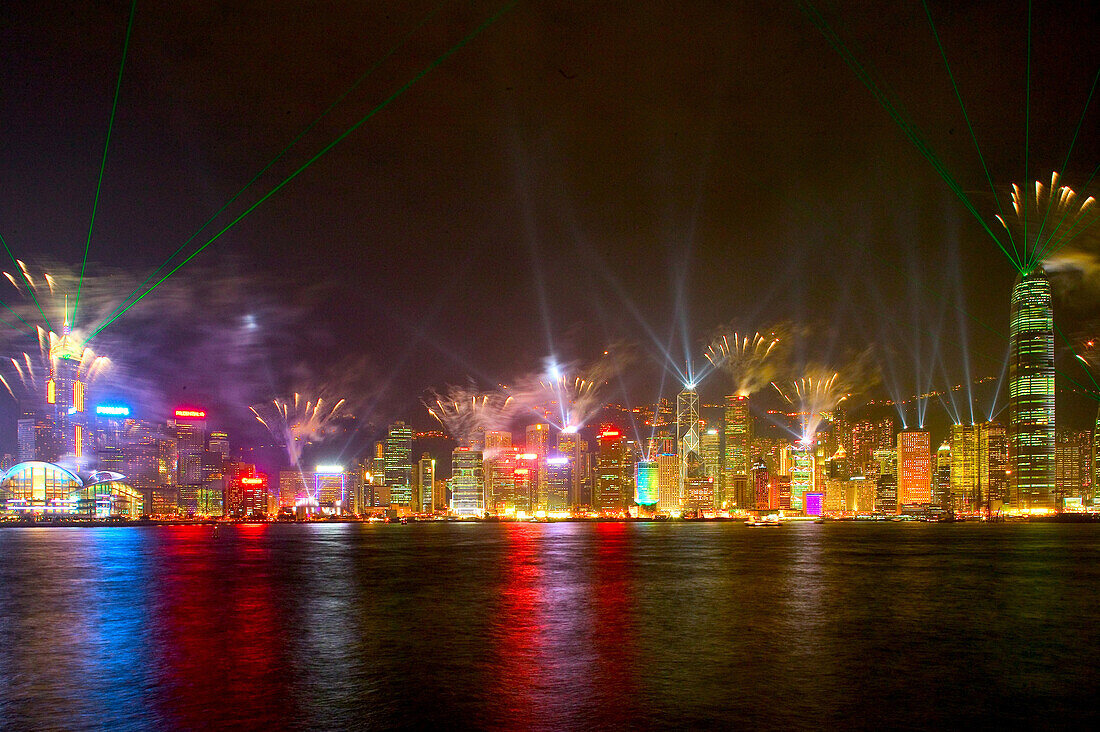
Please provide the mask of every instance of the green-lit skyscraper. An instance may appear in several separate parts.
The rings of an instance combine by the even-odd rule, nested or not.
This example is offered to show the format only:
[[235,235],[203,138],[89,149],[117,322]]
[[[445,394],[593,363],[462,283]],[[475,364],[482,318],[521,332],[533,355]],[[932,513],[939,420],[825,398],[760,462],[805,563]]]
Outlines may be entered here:
[[1055,470],[1055,384],[1053,315],[1051,285],[1041,267],[1019,277],[1012,291],[1010,311],[1009,398],[1010,499],[1017,508],[1052,508],[1054,504]]
[[385,473],[385,483],[389,488],[391,505],[413,506],[412,488],[413,480],[412,447],[412,431],[410,426],[401,420],[390,425],[386,436],[383,461]]
[[725,397],[723,456],[723,475],[722,488],[724,493],[721,499],[724,506],[738,506],[738,500],[744,496],[738,495],[737,487],[748,487],[748,478],[753,462],[752,457],[753,425],[748,395],[734,394]]

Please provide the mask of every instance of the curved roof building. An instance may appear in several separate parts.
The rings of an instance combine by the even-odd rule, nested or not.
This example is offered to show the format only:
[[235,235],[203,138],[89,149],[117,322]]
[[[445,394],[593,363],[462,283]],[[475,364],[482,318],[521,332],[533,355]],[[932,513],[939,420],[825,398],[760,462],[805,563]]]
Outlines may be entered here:
[[13,466],[0,479],[0,497],[5,514],[34,514],[54,516],[64,515],[103,518],[112,516],[139,517],[143,511],[143,501],[141,493],[124,481],[118,473],[99,473],[86,480],[63,466],[41,461],[26,461]]

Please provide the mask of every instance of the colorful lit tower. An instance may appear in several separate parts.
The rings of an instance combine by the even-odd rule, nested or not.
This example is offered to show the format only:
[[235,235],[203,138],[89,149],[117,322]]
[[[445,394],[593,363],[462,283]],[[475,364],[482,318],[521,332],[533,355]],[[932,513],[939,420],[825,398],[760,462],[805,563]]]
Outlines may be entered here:
[[89,439],[85,416],[85,396],[86,384],[82,377],[83,350],[71,333],[70,326],[66,320],[60,337],[53,341],[50,348],[50,370],[46,385],[46,400],[52,412],[53,429],[59,454],[57,459],[70,458],[80,467],[86,461],[85,448],[89,443]]
[[738,487],[744,488],[748,483],[748,478],[752,465],[752,457],[753,425],[748,395],[736,394],[726,396],[724,415],[724,436],[723,475],[722,486],[724,493],[721,499],[724,506],[735,506],[742,495],[738,495]]
[[927,505],[931,503],[932,495],[931,436],[929,432],[921,430],[904,430],[898,433],[897,443],[898,497],[899,504],[908,505]]
[[1054,506],[1055,469],[1055,384],[1053,314],[1051,285],[1043,269],[1039,268],[1018,277],[1012,291],[1010,309],[1009,409],[1010,492],[1012,504],[1020,508],[1050,508]]
[[641,508],[649,511],[653,510],[659,499],[658,465],[656,460],[644,459],[637,462],[635,486],[636,484],[635,503]]

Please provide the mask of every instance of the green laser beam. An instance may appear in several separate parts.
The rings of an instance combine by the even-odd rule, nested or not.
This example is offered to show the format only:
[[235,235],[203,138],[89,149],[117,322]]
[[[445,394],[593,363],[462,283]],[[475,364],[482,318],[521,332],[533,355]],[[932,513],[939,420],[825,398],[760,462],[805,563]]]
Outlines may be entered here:
[[254,210],[280,190],[320,158],[331,150],[401,95],[412,86],[483,32],[517,4],[519,0],[512,0],[422,69],[408,81],[391,94],[333,140],[219,231],[200,247],[139,296],[124,309],[96,328],[85,342],[89,341],[128,310],[147,296],[172,275],[218,239]]
[[[2,306],[13,314],[29,328],[33,331],[33,327],[28,323],[14,310],[4,302],[0,301],[0,306]],[[10,323],[6,320],[0,319],[0,322],[2,322],[18,332],[20,328],[14,324]]]
[[78,281],[78,288],[74,302],[70,324],[75,324],[76,313],[82,290],[82,284],[100,196],[101,189],[117,107],[123,75],[136,9],[136,0],[132,0],[130,12],[116,84],[101,161],[101,165],[96,188],[83,258]]
[[[1029,185],[1029,149],[1030,115],[1031,43],[1032,0],[1028,0],[1027,50],[1026,77],[1025,131],[1025,161],[1024,182],[1025,186]],[[1027,207],[1022,200],[1021,205],[1023,209],[1023,239],[1025,255],[1025,260],[1029,262],[1033,254],[1029,257],[1027,253],[1028,242],[1027,233]]]
[[262,176],[289,152],[292,148],[336,107],[361,85],[367,78],[392,56],[450,0],[443,0],[415,26],[402,37],[389,51],[376,61],[362,74],[322,112],[306,125],[301,132],[218,209],[147,277],[112,310],[108,317],[125,308],[128,301],[137,294],[216,219]]
[[[1092,375],[1091,371],[1085,367],[1081,367],[1081,370],[1085,372],[1092,384],[1096,386],[1096,391],[1090,390],[1088,386],[1082,384],[1068,374],[1062,372],[1055,369],[1055,373],[1062,375],[1085,390],[1086,395],[1092,397],[1093,401],[1100,402],[1100,385]],[[1073,345],[1054,321],[1052,319],[1052,324],[1056,333],[1065,342],[1069,352],[1074,354],[1074,360],[1079,362],[1084,360],[1079,355]]]
[[[952,71],[943,45],[926,0],[922,0],[923,6],[942,59],[953,88],[973,143],[986,177],[1000,216],[1005,220],[1005,215],[985,159],[982,153],[955,77]],[[1015,242],[1010,232],[1008,232],[1014,253],[1018,252]]]
[[[1080,131],[1082,125],[1094,94],[1098,81],[1100,81],[1100,66],[1098,69],[1092,84],[1084,106],[1076,127],[1068,150],[1061,168],[1063,174],[1067,169],[1068,163]],[[1045,229],[1050,210],[1050,206],[1048,205],[1037,239],[1041,241],[1043,232]],[[1035,259],[1032,263],[1032,267],[1042,261],[1041,254],[1046,247],[1044,241],[1044,245],[1036,255]]]
[[[16,269],[25,282],[35,305],[47,326],[52,331],[53,329],[50,323],[37,299],[34,289],[27,276],[19,265],[11,250],[2,235],[0,235],[0,242],[9,256]],[[18,317],[17,318],[33,331],[33,327],[21,316],[9,307],[5,305],[3,306]]]
[[[971,203],[968,198],[925,140],[914,123],[909,122],[893,103],[886,92],[881,89],[868,72],[818,12],[811,5],[809,9],[813,14],[811,19],[834,48],[856,74],[859,79],[871,92],[912,143],[933,167],[968,210],[972,213],[998,246],[1006,255],[1019,271],[1021,267],[1019,261],[1006,250]],[[809,3],[801,4],[804,8]]]
[[855,57],[824,18],[808,0],[799,0],[798,5],[847,64],[912,143],[931,165],[983,228],[1018,271],[1023,273],[1023,262],[1018,258],[1010,254],[979,213],[923,137],[916,125],[906,120],[904,116],[893,103],[888,94],[877,84],[863,65]]

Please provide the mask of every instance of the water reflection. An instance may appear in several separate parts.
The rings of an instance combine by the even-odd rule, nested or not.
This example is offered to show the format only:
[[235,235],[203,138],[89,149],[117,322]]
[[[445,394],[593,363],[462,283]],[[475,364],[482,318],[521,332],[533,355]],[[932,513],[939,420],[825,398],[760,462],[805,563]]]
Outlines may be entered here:
[[0,727],[149,729],[255,727],[348,729],[374,726],[527,728],[723,726],[860,726],[887,714],[900,725],[1082,722],[1089,717],[1100,674],[1092,629],[1099,627],[1100,531],[1091,526],[910,526],[806,525],[759,531],[728,524],[597,524],[237,526],[212,536],[209,528],[0,529]]

